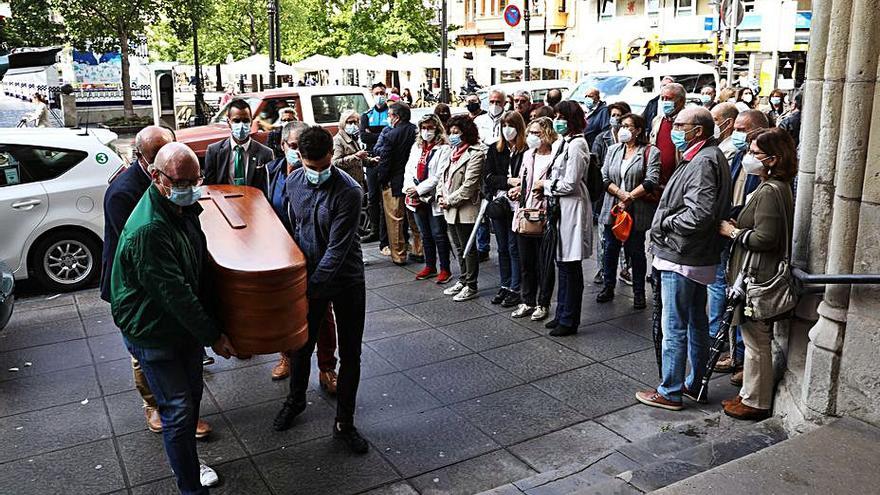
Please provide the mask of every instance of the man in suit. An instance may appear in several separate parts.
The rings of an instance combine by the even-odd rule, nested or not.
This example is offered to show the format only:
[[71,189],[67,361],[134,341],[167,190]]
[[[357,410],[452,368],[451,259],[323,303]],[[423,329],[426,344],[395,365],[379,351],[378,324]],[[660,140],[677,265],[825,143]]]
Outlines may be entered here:
[[209,145],[205,156],[204,181],[205,185],[222,184],[245,185],[256,187],[268,195],[268,173],[265,165],[273,160],[273,153],[271,149],[254,140],[250,136],[252,117],[251,109],[245,100],[236,98],[230,102],[228,111],[227,120],[231,133],[231,138]]

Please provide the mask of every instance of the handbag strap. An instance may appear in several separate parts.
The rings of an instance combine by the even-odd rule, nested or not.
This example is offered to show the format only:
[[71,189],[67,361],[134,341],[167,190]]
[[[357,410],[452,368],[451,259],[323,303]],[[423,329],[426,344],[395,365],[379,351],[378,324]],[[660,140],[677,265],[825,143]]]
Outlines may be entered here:
[[776,184],[768,180],[766,183],[772,187],[775,192],[775,197],[783,217],[783,222],[786,242],[785,243],[785,255],[783,259],[787,264],[790,264],[791,250],[791,236],[789,228],[788,215],[788,210],[784,204],[781,191]]

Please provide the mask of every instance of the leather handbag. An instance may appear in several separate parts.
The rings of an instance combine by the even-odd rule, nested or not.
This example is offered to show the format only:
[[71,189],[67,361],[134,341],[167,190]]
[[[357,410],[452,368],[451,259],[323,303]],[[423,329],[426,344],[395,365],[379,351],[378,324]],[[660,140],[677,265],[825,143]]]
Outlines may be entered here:
[[500,194],[488,203],[485,214],[490,219],[497,220],[510,219],[512,211],[510,205],[510,201],[506,194]]
[[614,223],[612,226],[612,232],[615,238],[622,242],[626,242],[628,239],[632,230],[633,222],[632,216],[626,211],[621,203],[617,203],[611,210],[611,213],[614,217]]
[[[776,193],[779,210],[783,215],[784,221],[786,254],[779,263],[777,273],[767,281],[760,283],[755,283],[752,277],[747,278],[744,315],[753,320],[759,321],[772,322],[788,318],[796,306],[800,292],[800,285],[791,272],[790,260],[791,250],[791,240],[786,209],[780,199],[781,193],[775,184],[768,182]],[[747,261],[751,262],[751,255]]]
[[520,235],[532,237],[539,237],[543,236],[547,225],[547,218],[546,211],[542,208],[520,208],[517,212],[517,217],[516,232]]

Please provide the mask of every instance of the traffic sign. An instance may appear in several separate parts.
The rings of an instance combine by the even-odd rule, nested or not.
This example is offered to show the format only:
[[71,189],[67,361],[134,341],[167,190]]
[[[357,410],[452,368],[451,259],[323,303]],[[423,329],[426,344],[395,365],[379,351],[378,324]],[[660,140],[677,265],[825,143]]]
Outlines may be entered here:
[[[721,15],[721,22],[727,27],[733,26],[737,27],[742,23],[745,13],[745,9],[740,0],[722,0],[722,1],[719,11]],[[732,19],[734,7],[734,2],[736,5],[736,19]]]
[[522,13],[519,7],[513,4],[509,4],[505,9],[503,15],[504,20],[507,25],[513,28],[518,26],[522,19]]

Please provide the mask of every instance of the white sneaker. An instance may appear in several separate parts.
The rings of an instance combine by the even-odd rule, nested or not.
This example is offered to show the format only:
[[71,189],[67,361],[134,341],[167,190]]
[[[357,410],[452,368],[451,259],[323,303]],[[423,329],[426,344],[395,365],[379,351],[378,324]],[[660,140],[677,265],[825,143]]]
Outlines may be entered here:
[[521,303],[511,314],[511,318],[522,318],[530,315],[534,312],[535,308],[527,305],[528,304]]
[[205,464],[200,464],[200,482],[203,487],[211,487],[217,485],[219,482],[219,478],[216,472],[210,467]]
[[539,321],[545,319],[548,315],[548,308],[541,306],[537,306],[534,311],[531,315],[530,319],[533,321]]
[[458,294],[453,297],[453,301],[458,302],[466,301],[478,297],[478,290],[468,287],[463,288]]
[[465,284],[459,281],[452,286],[444,290],[443,293],[444,295],[453,296],[460,292],[466,287]]

